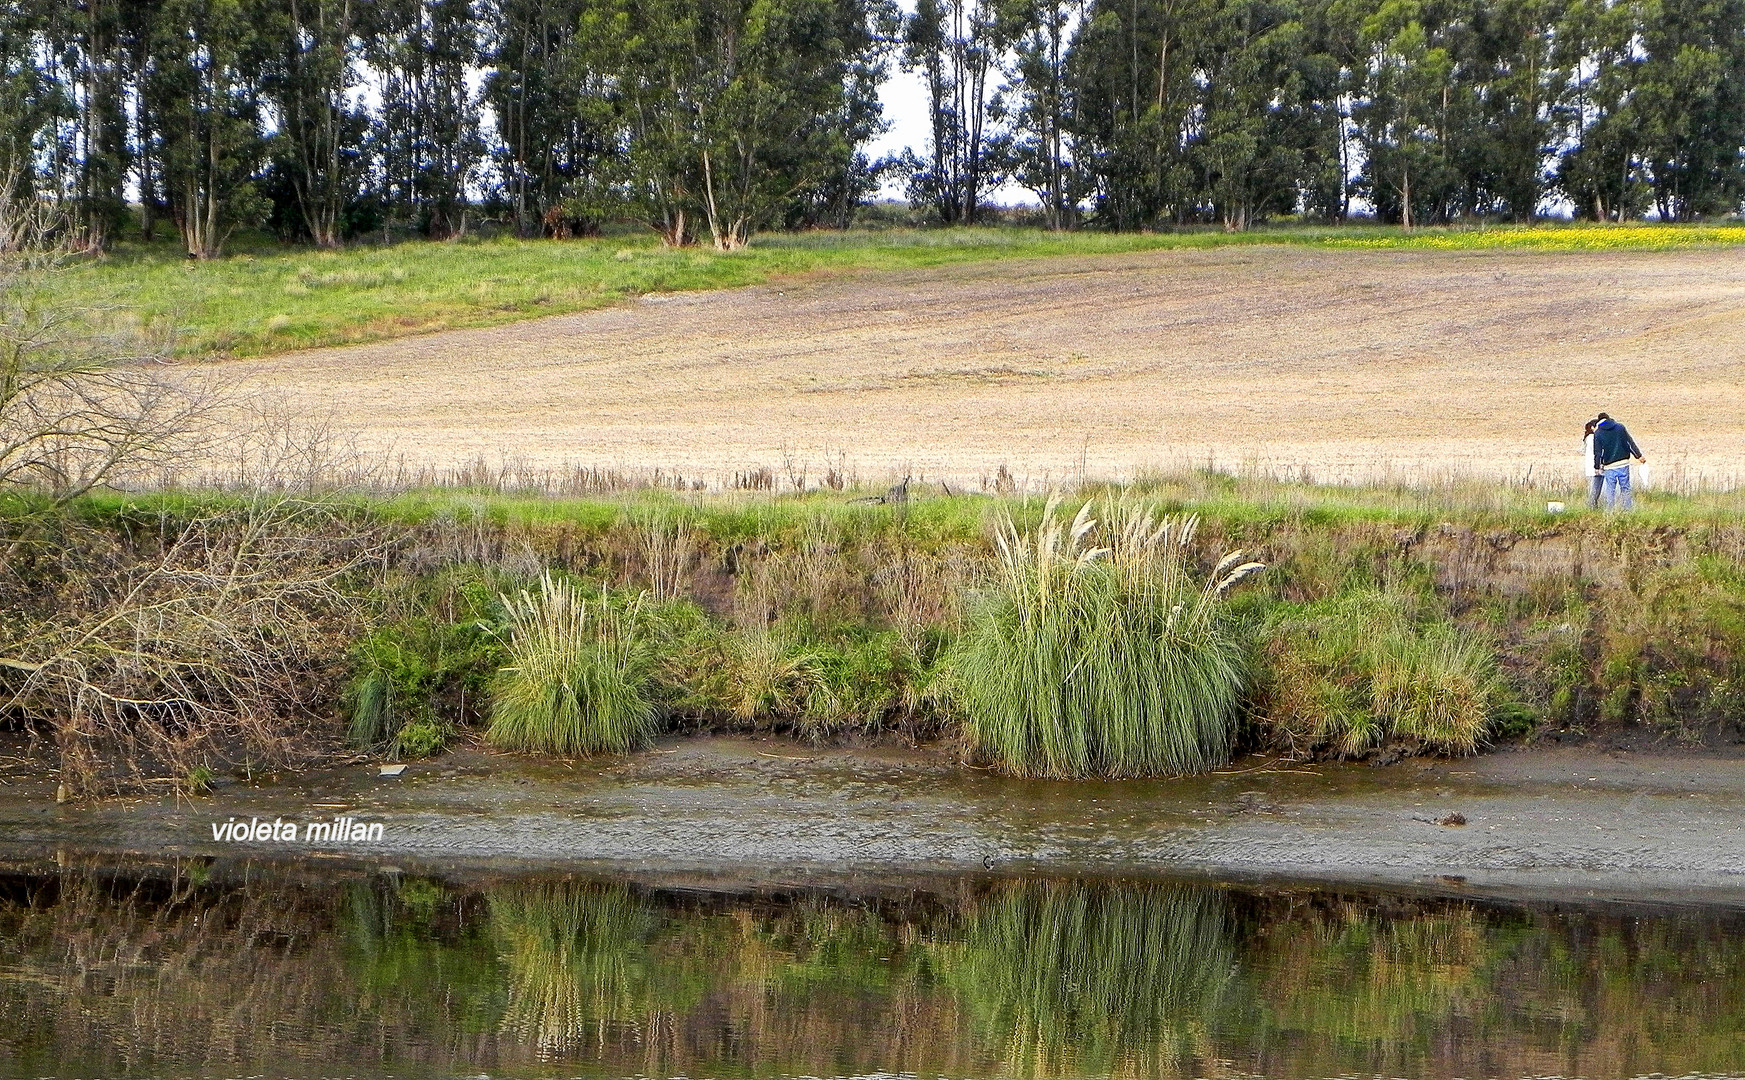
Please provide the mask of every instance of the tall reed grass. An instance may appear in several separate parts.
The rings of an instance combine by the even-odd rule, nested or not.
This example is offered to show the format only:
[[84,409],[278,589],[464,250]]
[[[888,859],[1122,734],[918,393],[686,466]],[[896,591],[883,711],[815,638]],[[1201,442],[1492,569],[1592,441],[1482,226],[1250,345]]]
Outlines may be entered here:
[[1050,498],[1036,531],[1022,534],[1008,517],[996,531],[997,567],[985,590],[972,601],[969,624],[949,667],[949,693],[963,714],[969,739],[978,750],[1012,773],[1039,777],[1138,776],[1206,771],[1227,760],[1246,679],[1244,651],[1222,601],[1232,583],[1262,568],[1233,552],[1203,582],[1195,578],[1191,548],[1195,519],[1158,518],[1149,510],[1124,501],[1107,501],[1106,547],[1093,544],[1097,523],[1087,502],[1069,523],[1058,517],[1058,498]]
[[507,619],[508,664],[499,671],[492,688],[492,711],[486,738],[501,748],[567,755],[629,751],[644,743],[656,730],[656,712],[652,697],[655,663],[642,626],[642,599],[620,602],[602,588],[596,598],[586,598],[577,584],[546,573],[541,577],[537,596],[523,589],[517,596],[502,596]]

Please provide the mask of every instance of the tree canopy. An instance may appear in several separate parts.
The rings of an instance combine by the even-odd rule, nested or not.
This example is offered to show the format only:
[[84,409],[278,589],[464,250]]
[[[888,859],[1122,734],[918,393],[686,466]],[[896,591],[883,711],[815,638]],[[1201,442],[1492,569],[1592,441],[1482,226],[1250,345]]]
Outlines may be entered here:
[[[1409,225],[1479,219],[1529,220],[1556,204],[1597,220],[1690,220],[1738,212],[1745,195],[1745,0],[918,0],[905,15],[892,0],[69,0],[16,0],[0,9],[0,198],[58,200],[85,246],[106,246],[136,211],[148,235],[167,220],[196,258],[216,254],[232,229],[246,224],[328,247],[388,226],[449,238],[487,214],[526,234],[585,234],[609,220],[641,221],[675,245],[706,239],[729,250],[763,228],[844,225],[885,178],[906,185],[911,201],[945,223],[978,221],[1003,183],[1033,190],[1049,225],[1133,229],[1213,222],[1232,228],[1287,214],[1337,221],[1363,204],[1383,219]],[[896,67],[914,74],[927,96],[927,142],[875,163],[866,148],[884,128],[877,88]]]

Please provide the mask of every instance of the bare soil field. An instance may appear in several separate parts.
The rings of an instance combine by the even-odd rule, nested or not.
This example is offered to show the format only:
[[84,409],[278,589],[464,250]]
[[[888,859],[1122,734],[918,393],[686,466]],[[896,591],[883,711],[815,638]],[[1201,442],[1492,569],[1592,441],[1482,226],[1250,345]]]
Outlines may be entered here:
[[1735,250],[1569,253],[1377,251],[1247,247],[996,262],[931,270],[811,279],[730,291],[659,295],[617,308],[361,346],[316,350],[226,365],[302,415],[329,415],[368,452],[444,469],[472,460],[666,470],[719,483],[741,469],[807,470],[813,484],[830,461],[871,482],[894,473],[984,484],[1002,466],[1032,484],[1088,474],[1111,479],[1205,463],[1328,480],[1412,479],[1471,473],[1510,478],[1578,477],[1581,421],[1603,408],[1631,426],[1661,482],[1730,484],[1745,472],[1745,254]]

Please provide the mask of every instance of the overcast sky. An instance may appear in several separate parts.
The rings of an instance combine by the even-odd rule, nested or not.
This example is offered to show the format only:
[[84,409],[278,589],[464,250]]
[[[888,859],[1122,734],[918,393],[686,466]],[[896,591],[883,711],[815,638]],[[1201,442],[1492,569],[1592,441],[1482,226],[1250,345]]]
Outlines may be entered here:
[[[887,80],[879,91],[886,121],[891,127],[867,147],[868,158],[874,159],[909,148],[924,156],[928,142],[928,106],[925,85],[920,73],[904,72],[893,56]],[[1008,183],[994,193],[995,202],[1007,205],[1035,205],[1038,201],[1031,191]],[[887,181],[880,197],[903,198],[903,184],[899,181]],[[898,0],[905,16],[913,12],[914,0]]]

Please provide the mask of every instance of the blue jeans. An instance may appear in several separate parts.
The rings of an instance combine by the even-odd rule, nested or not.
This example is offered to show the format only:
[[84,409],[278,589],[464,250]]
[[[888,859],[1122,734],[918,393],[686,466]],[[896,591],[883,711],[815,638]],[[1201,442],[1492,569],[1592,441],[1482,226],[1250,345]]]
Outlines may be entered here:
[[1620,509],[1628,510],[1633,508],[1630,472],[1628,465],[1605,469],[1603,476],[1604,496],[1607,509],[1612,510]]
[[1588,496],[1588,507],[1591,510],[1599,508],[1604,479],[1603,473],[1591,473]]

